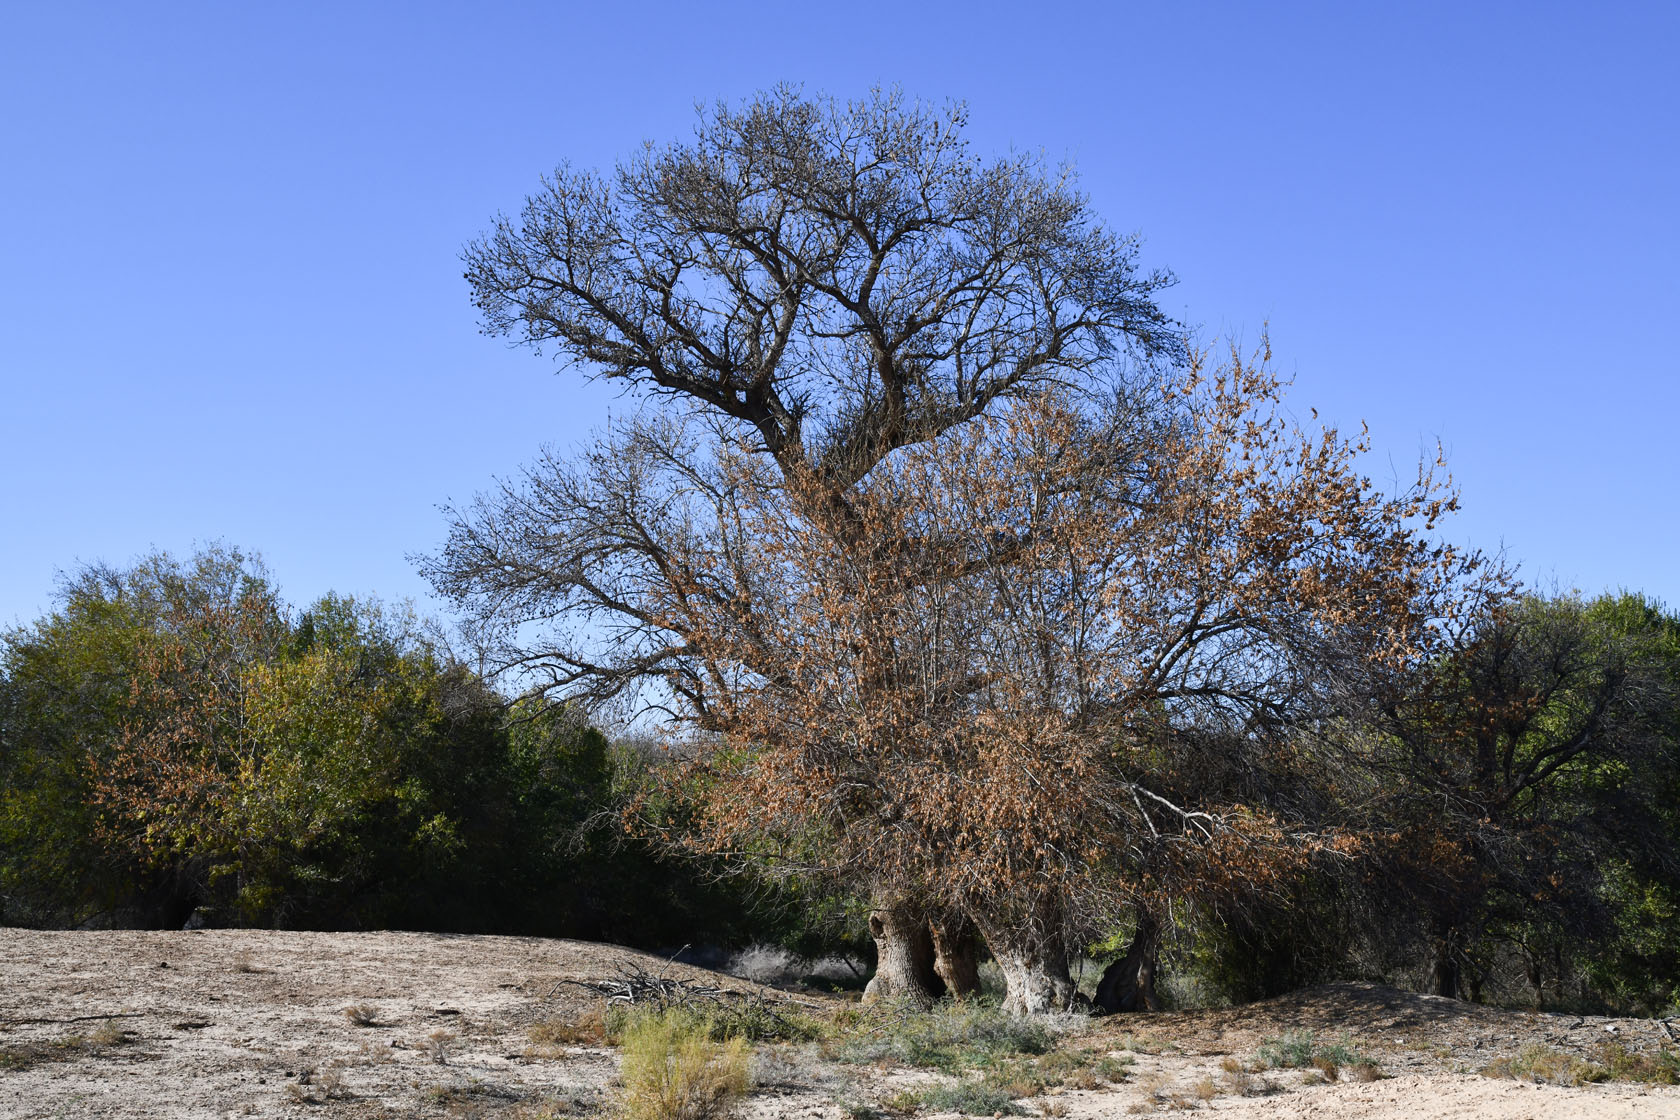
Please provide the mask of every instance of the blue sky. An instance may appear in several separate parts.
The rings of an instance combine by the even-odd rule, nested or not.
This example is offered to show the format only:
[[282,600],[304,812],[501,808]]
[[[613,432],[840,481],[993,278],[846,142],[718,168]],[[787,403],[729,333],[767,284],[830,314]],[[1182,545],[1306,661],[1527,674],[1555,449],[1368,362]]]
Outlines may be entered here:
[[1372,431],[1374,477],[1403,477],[1441,439],[1466,505],[1447,536],[1506,554],[1539,586],[1640,589],[1680,606],[1680,353],[1674,339],[1680,288],[1680,4],[911,4],[84,4],[11,1],[0,10],[0,624],[27,621],[49,607],[57,570],[220,539],[261,553],[294,603],[333,590],[430,601],[408,558],[443,539],[439,502],[466,499],[549,443],[572,446],[626,401],[477,331],[457,254],[501,210],[512,210],[557,161],[605,167],[643,141],[685,136],[697,101],[737,100],[783,80],[844,97],[891,82],[920,98],[967,100],[978,150],[1030,149],[1073,162],[1109,224],[1145,237],[1144,262],[1179,274],[1164,304],[1209,339],[1269,331],[1297,413]]

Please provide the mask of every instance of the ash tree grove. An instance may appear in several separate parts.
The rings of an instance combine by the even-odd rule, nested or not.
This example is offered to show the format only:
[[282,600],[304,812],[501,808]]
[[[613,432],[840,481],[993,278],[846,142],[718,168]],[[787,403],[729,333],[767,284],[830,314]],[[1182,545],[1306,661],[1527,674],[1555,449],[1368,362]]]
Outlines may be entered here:
[[1215,732],[1236,751],[1259,750],[1292,722],[1328,714],[1377,674],[1399,673],[1428,655],[1435,633],[1502,589],[1500,572],[1425,536],[1457,501],[1433,468],[1397,495],[1380,495],[1356,468],[1361,442],[1299,432],[1278,411],[1279,385],[1261,358],[1209,366],[1154,302],[1170,276],[1139,269],[1137,241],[1108,232],[1066,176],[1028,158],[978,159],[961,138],[966,116],[879,93],[847,105],[783,89],[703,113],[691,142],[646,149],[607,178],[563,169],[466,252],[467,276],[488,330],[552,352],[586,374],[625,381],[643,409],[574,458],[544,454],[518,479],[450,514],[450,538],[424,571],[479,627],[501,667],[584,704],[618,704],[665,721],[691,758],[682,842],[762,866],[836,877],[868,894],[880,960],[872,995],[927,1000],[941,977],[959,992],[971,985],[975,929],[1004,969],[1008,1009],[1025,1014],[1070,1006],[1069,947],[1161,893],[1259,882],[1325,839],[1255,807],[1189,803],[1162,766],[1177,736]]

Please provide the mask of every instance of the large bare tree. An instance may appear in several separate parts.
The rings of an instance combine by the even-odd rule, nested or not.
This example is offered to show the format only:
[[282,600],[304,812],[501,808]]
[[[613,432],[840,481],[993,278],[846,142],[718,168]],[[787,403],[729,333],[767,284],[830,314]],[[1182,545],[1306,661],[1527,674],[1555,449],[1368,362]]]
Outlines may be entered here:
[[[560,168],[526,204],[467,250],[468,277],[488,330],[552,351],[585,374],[616,379],[661,402],[666,416],[710,427],[705,438],[743,447],[785,485],[778,493],[847,555],[877,548],[856,504],[855,490],[894,450],[917,445],[1046,386],[1108,377],[1125,359],[1174,359],[1183,343],[1152,297],[1171,277],[1138,269],[1136,240],[1104,229],[1066,175],[1031,157],[981,160],[964,141],[965,110],[913,104],[891,91],[846,104],[781,88],[741,106],[703,111],[691,142],[648,148],[607,177]],[[458,518],[449,544],[429,575],[486,626],[520,634],[501,648],[501,663],[531,671],[570,695],[598,702],[658,681],[653,697],[677,719],[711,730],[718,697],[761,668],[750,661],[724,668],[706,657],[687,621],[652,605],[669,596],[738,594],[696,584],[678,556],[716,530],[720,503],[703,499],[705,458],[693,436],[657,425],[627,433],[627,442],[695,478],[676,503],[643,458],[604,446],[578,466],[545,459],[530,482]],[[899,946],[894,930],[921,925],[883,907],[884,951],[893,959],[921,952]],[[939,542],[921,542],[906,564],[937,563]],[[531,620],[562,623],[534,635]]]
[[1170,885],[1262,880],[1307,842],[1255,807],[1186,803],[1162,765],[1183,728],[1211,729],[1238,752],[1341,699],[1334,683],[1401,669],[1428,651],[1430,629],[1473,597],[1479,560],[1432,543],[1427,530],[1455,504],[1449,486],[1428,471],[1400,495],[1382,496],[1357,469],[1359,443],[1299,433],[1278,414],[1276,378],[1235,356],[1215,371],[1185,351],[1151,298],[1167,278],[1136,271],[1134,242],[1105,232],[1067,181],[1030,160],[978,161],[963,147],[961,111],[934,112],[885,93],[848,106],[782,92],[704,114],[692,143],[648,150],[608,180],[565,172],[468,252],[469,276],[489,330],[552,349],[586,373],[624,380],[648,398],[644,411],[577,458],[543,457],[519,479],[453,514],[450,541],[426,570],[499,644],[499,664],[585,702],[627,701],[691,731],[706,797],[687,839],[710,850],[848,878],[869,892],[881,962],[875,993],[926,999],[934,963],[927,918],[952,935],[971,920],[1005,969],[1011,1010],[1033,1012],[1069,1005],[1068,946],[1118,907]]

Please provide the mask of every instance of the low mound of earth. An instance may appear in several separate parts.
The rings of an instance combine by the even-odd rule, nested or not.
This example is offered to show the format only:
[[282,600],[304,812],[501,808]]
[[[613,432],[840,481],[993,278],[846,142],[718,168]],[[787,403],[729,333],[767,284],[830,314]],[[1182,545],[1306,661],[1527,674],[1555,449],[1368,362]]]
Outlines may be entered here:
[[[776,993],[735,979],[613,946],[558,940],[385,932],[325,934],[268,931],[48,932],[0,929],[0,1117],[504,1117],[516,1120],[612,1113],[617,1053],[595,1041],[532,1033],[533,1024],[586,1020],[600,998],[565,981],[605,981],[634,968],[822,1008],[830,997]],[[1331,985],[1236,1009],[1115,1017],[1070,1025],[1068,1045],[1112,1051],[1133,1061],[1125,1082],[1020,1101],[1022,1113],[1082,1119],[1169,1110],[1208,1111],[1228,1117],[1471,1118],[1542,1120],[1680,1117],[1680,1088],[1620,1083],[1566,1087],[1479,1075],[1478,1071],[1534,1047],[1596,1061],[1608,1042],[1633,1055],[1671,1045],[1665,1023],[1496,1010],[1369,985]],[[759,1052],[757,1087],[738,1109],[749,1120],[789,1117],[849,1120],[927,1074],[830,1062],[814,1049],[764,1046]],[[1377,1081],[1318,1083],[1300,1069],[1245,1073],[1264,1042],[1301,1029],[1374,1057],[1386,1076]]]

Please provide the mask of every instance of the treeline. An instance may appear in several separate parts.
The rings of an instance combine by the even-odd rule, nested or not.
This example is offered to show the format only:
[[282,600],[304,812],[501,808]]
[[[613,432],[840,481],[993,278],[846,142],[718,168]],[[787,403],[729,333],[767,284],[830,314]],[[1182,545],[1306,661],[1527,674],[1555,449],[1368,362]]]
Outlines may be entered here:
[[[508,702],[441,647],[412,614],[330,595],[300,611],[285,604],[260,567],[236,551],[214,548],[183,562],[156,554],[125,570],[89,567],[64,583],[56,611],[0,640],[0,924],[64,927],[246,925],[292,928],[399,928],[572,936],[649,946],[776,942],[810,954],[867,947],[861,900],[725,871],[626,822],[625,806],[666,825],[682,817],[680,772],[655,752],[615,743],[563,708]],[[1222,771],[1223,744],[1181,736],[1159,763],[1199,790],[1288,808],[1342,837],[1258,891],[1236,888],[1115,914],[1100,958],[1155,932],[1167,1000],[1245,1000],[1332,978],[1374,977],[1466,998],[1663,1013],[1680,998],[1680,618],[1635,594],[1591,600],[1531,597],[1484,624],[1458,654],[1434,667],[1427,686],[1388,704],[1377,723],[1303,728],[1258,771]]]
[[330,595],[299,611],[283,601],[259,564],[233,550],[216,547],[183,562],[159,553],[127,569],[88,567],[63,583],[56,611],[0,637],[0,925],[180,928],[185,922],[324,929],[395,928],[572,936],[648,946],[800,939],[806,916],[785,893],[775,897],[696,861],[676,860],[625,829],[619,809],[656,760],[606,737],[562,707],[508,702],[446,651],[409,612]]

